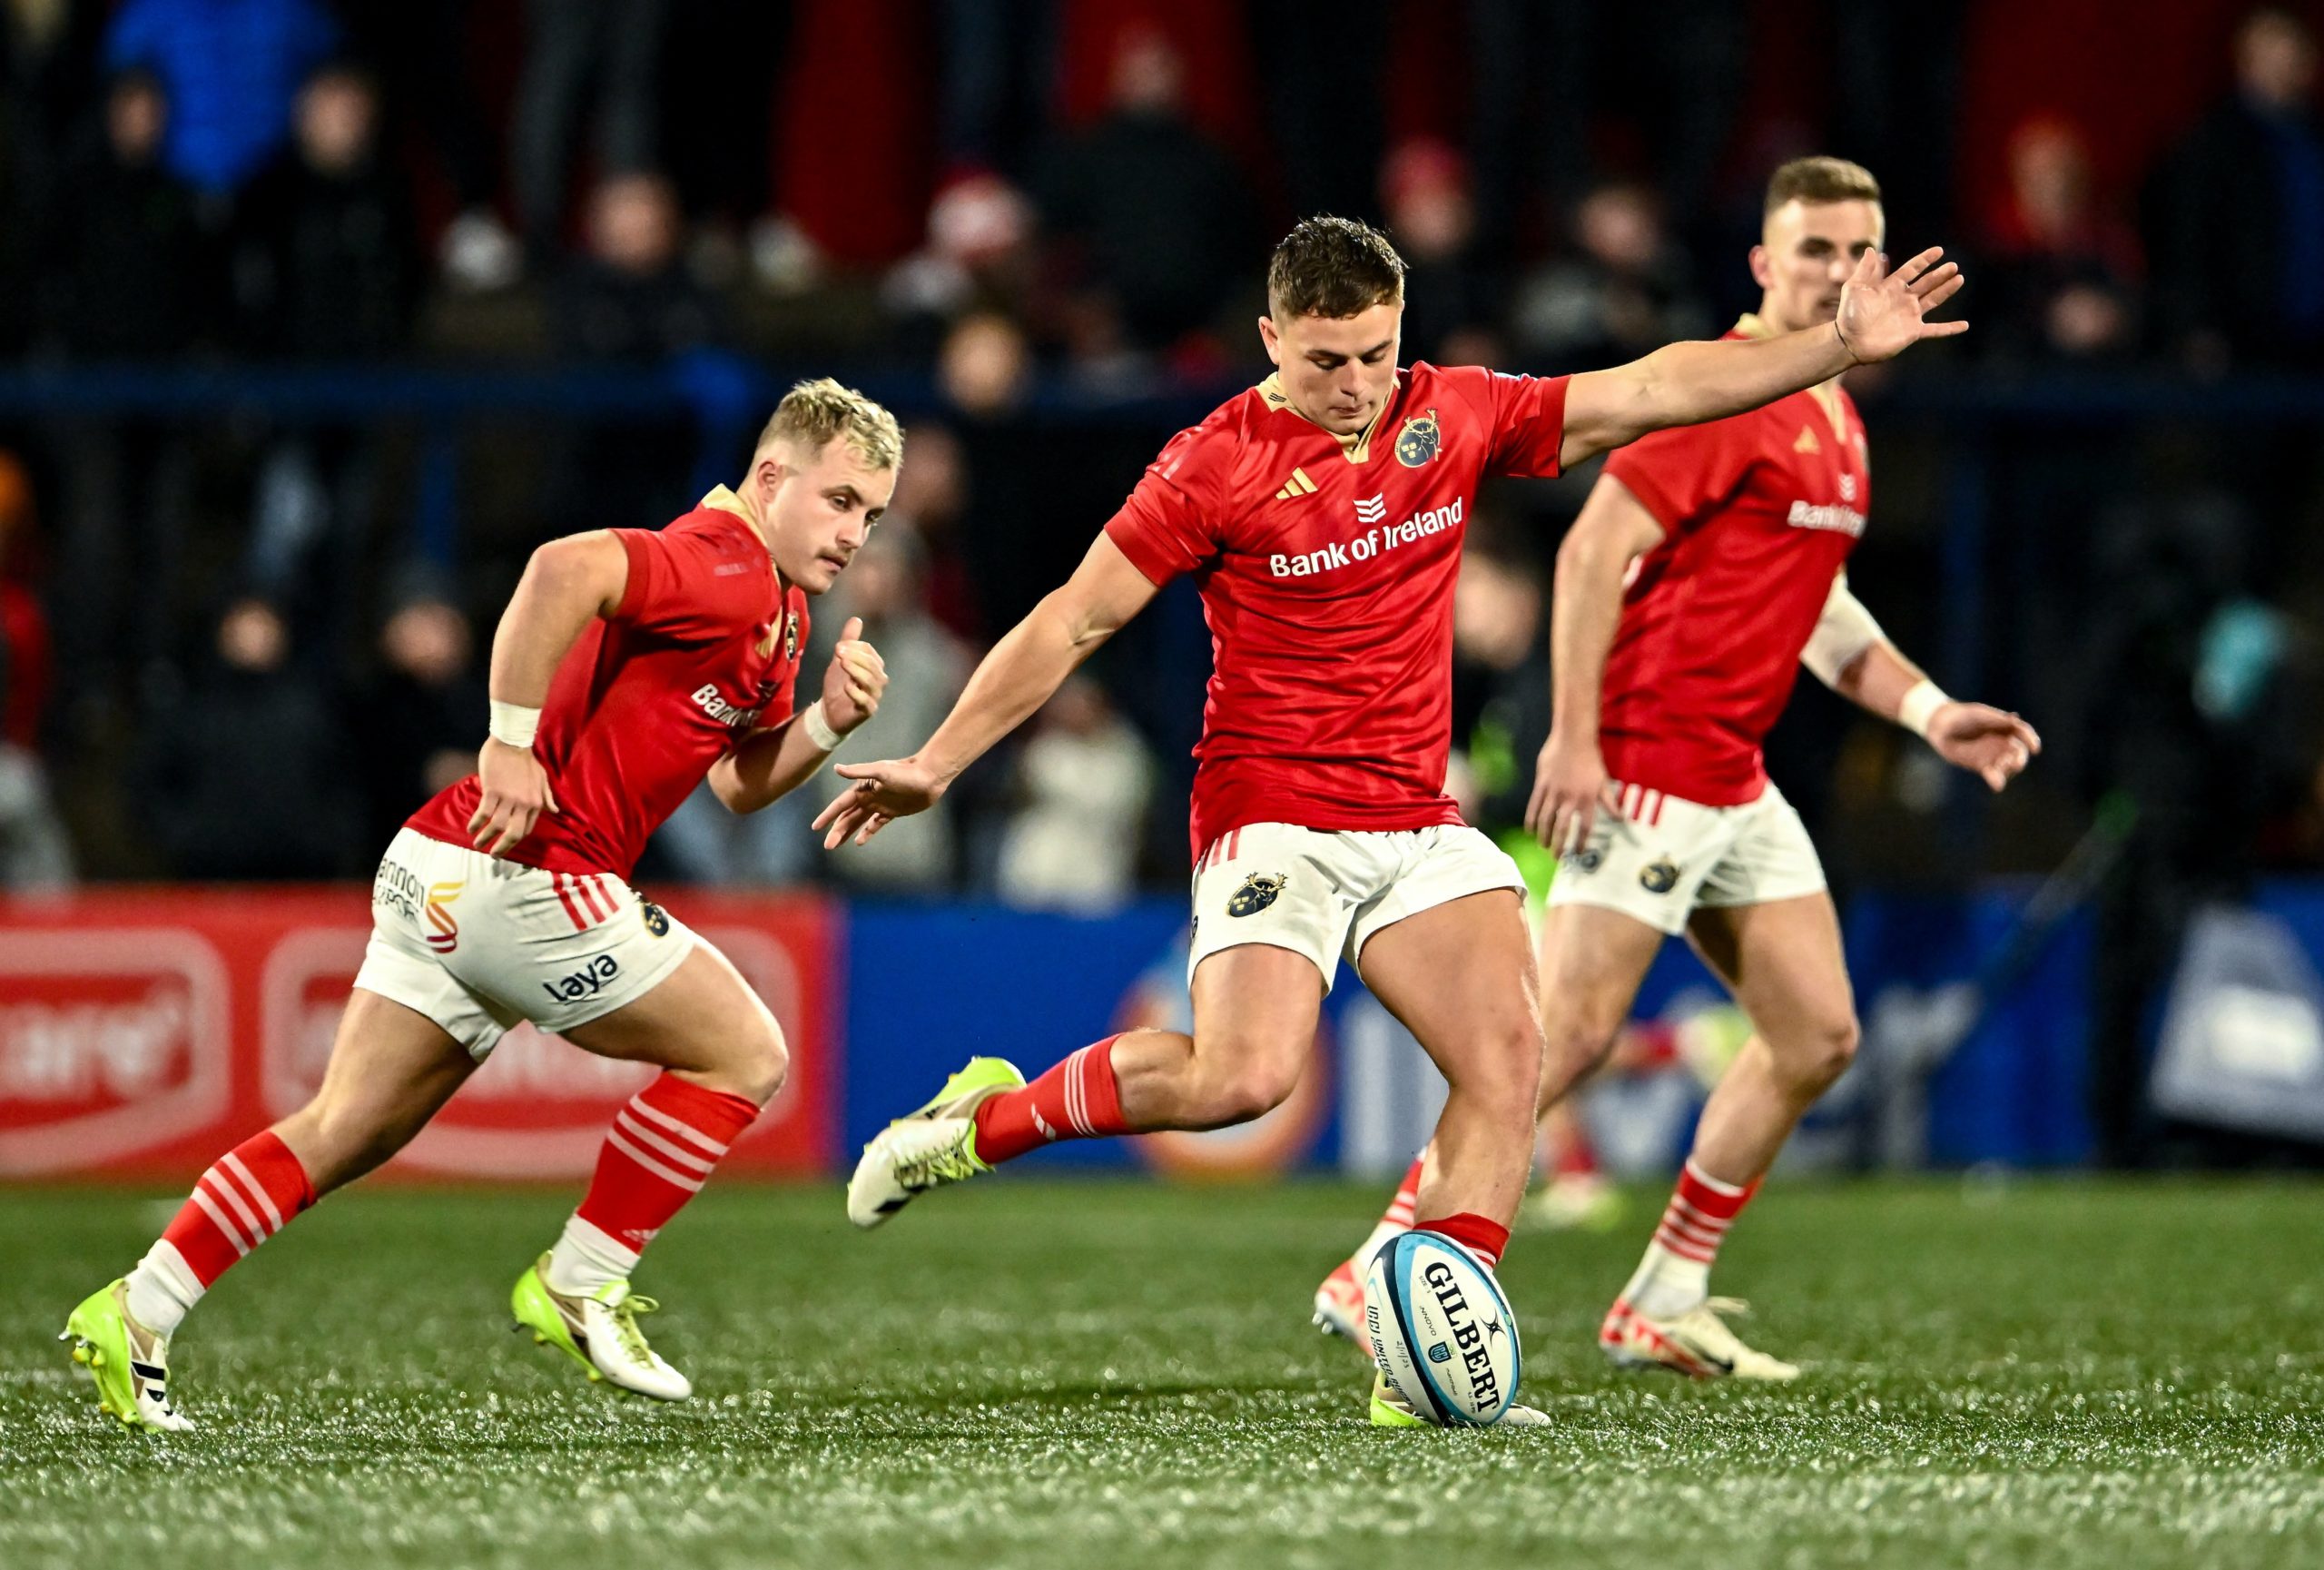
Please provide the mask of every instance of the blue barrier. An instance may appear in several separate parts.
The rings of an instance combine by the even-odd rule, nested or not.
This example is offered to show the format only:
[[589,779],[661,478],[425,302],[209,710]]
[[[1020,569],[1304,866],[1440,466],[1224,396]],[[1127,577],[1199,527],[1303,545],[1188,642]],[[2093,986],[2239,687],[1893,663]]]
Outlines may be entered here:
[[[1955,1043],[1944,1034],[1982,965],[2004,945],[2023,901],[2014,890],[1990,890],[1965,899],[1866,896],[1852,903],[1845,931],[1867,1037],[1863,1073],[1845,1081],[1803,1131],[1797,1155],[1807,1165],[1893,1160],[1900,1150],[1935,1165],[2064,1166],[2086,1160],[2091,1149],[2086,1077],[2090,922],[2070,920],[2024,975]],[[856,904],[847,925],[843,1134],[849,1152],[926,1096],[970,1054],[1005,1055],[1034,1075],[1080,1045],[1136,1023],[1186,1028],[1184,904],[1154,899],[1096,918],[1029,913],[995,905]],[[1442,1099],[1442,1084],[1410,1038],[1344,969],[1326,1009],[1320,1059],[1299,1099],[1254,1129],[1154,1141],[1069,1141],[1029,1159],[1056,1165],[1221,1175],[1314,1166],[1384,1175],[1400,1170],[1425,1138]],[[1610,1086],[1590,1118],[1619,1167],[1665,1170],[1683,1152],[1702,1093],[1684,1073]],[[1718,985],[1683,943],[1668,944],[1641,987],[1636,1016],[1683,1027],[1726,1005]],[[2309,893],[2304,911],[2315,942],[2324,948],[2324,892]],[[1902,1144],[1882,1125],[1902,1116],[1916,1122]],[[1738,1025],[1714,1019],[1731,1046]]]

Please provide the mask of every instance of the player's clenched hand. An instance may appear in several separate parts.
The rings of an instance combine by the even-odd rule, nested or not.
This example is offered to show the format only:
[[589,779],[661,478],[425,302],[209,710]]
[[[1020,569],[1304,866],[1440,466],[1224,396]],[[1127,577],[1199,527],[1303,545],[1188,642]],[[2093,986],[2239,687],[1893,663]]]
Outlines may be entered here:
[[950,781],[916,757],[839,765],[836,772],[854,784],[823,809],[812,824],[814,829],[827,829],[824,848],[834,849],[849,840],[861,846],[894,818],[923,812],[942,797]]
[[1601,752],[1596,742],[1570,738],[1553,729],[1538,759],[1536,779],[1528,807],[1525,825],[1545,847],[1561,855],[1578,851],[1587,840],[1608,782]]
[[2041,749],[2041,740],[2034,728],[2019,716],[1979,704],[1955,701],[1940,706],[1931,716],[1926,737],[1934,749],[1948,762],[1979,775],[1993,792],[2000,793]]
[[1889,273],[1885,255],[1867,250],[1839,296],[1837,326],[1843,345],[1856,360],[1867,363],[1894,357],[1922,338],[1955,335],[1967,330],[1966,321],[1930,321],[1925,317],[1958,292],[1965,281],[1956,264],[1942,261],[1943,248],[1932,246]]
[[530,748],[518,748],[488,737],[479,755],[478,772],[481,789],[479,805],[468,823],[473,846],[497,857],[529,835],[541,812],[558,811],[545,770]]
[[823,680],[822,696],[826,722],[842,736],[853,731],[872,716],[889,679],[881,656],[871,644],[862,639],[862,618],[852,617],[844,627]]

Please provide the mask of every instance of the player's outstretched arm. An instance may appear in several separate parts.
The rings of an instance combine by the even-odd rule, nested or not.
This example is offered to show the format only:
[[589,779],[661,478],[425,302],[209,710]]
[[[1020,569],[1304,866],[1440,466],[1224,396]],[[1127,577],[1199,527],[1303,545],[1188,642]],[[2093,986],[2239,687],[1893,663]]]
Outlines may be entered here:
[[1829,380],[1855,365],[1893,358],[1924,338],[1950,336],[1967,331],[1967,322],[1927,321],[1965,282],[1956,264],[1943,261],[1943,249],[1931,247],[1890,273],[1882,254],[1866,251],[1843,291],[1834,322],[1765,339],[1674,343],[1624,366],[1573,375],[1567,389],[1561,465],[1567,468],[1655,430],[1726,418]]
[[1952,699],[1896,648],[1849,589],[1844,571],[1837,576],[1817,627],[1802,655],[1801,663],[1834,690],[1875,715],[1922,735],[1945,760],[1977,775],[1997,794],[2039,754],[2043,743],[2033,726],[2014,713]]
[[1154,597],[1157,587],[1135,567],[1108,535],[1100,533],[1076,572],[995,646],[980,664],[950,714],[920,750],[908,758],[839,765],[837,772],[855,784],[813,820],[830,850],[852,839],[860,845],[894,818],[927,810],[970,765],[1044,704],[1074,670]]
[[837,745],[875,714],[889,677],[876,647],[862,638],[862,620],[859,616],[845,623],[816,701],[777,725],[753,733],[711,767],[707,781],[722,804],[737,815],[757,811],[793,790],[817,773]]
[[497,856],[530,834],[540,812],[556,810],[545,771],[531,749],[534,730],[557,666],[592,618],[615,615],[627,588],[627,554],[614,535],[603,530],[554,539],[535,549],[496,631],[489,664],[492,732],[479,753],[480,802],[468,825],[474,845]]
[[1618,479],[1601,476],[1560,547],[1555,563],[1551,629],[1553,704],[1551,732],[1541,753],[1525,824],[1541,844],[1561,854],[1579,848],[1587,838],[1607,783],[1599,730],[1604,667],[1620,619],[1625,578],[1632,562],[1660,541],[1665,531],[1654,517]]

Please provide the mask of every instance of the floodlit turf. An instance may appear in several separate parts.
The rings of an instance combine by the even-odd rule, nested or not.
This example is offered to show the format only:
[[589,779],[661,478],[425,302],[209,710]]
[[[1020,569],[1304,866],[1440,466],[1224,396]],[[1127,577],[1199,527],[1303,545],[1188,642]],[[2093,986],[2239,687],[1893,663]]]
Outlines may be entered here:
[[1738,1229],[1718,1284],[1758,1301],[1746,1331],[1810,1370],[1781,1393],[1610,1373],[1590,1338],[1659,1200],[1641,1193],[1615,1234],[1522,1239],[1504,1275],[1526,1335],[1526,1397],[1559,1419],[1546,1431],[1377,1432],[1362,1424],[1365,1367],[1306,1327],[1313,1282],[1368,1221],[1378,1195],[1347,1186],[1200,1190],[1002,1180],[934,1197],[870,1237],[846,1228],[837,1190],[714,1190],[668,1231],[640,1281],[668,1306],[647,1327],[702,1392],[680,1408],[613,1397],[507,1328],[506,1289],[561,1219],[566,1196],[360,1192],[334,1200],[235,1271],[181,1336],[173,1388],[202,1432],[161,1439],[101,1423],[86,1382],[51,1338],[76,1298],[133,1259],[168,1207],[117,1191],[0,1190],[0,1565],[250,1570],[267,1565],[586,1566],[1248,1566],[1563,1565],[2281,1566],[2324,1565],[2324,1188],[2251,1184],[1777,1187]]

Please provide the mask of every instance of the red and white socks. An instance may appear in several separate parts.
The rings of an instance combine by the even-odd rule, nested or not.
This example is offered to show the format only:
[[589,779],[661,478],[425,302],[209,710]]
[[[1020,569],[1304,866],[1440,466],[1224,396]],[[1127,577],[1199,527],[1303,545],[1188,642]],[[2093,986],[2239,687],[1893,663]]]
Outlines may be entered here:
[[1669,1202],[1644,1257],[1622,1295],[1632,1308],[1649,1319],[1674,1319],[1701,1304],[1708,1298],[1709,1271],[1728,1229],[1758,1188],[1758,1181],[1738,1186],[1708,1176],[1690,1157],[1681,1170]]
[[761,1108],[745,1097],[707,1089],[666,1071],[630,1100],[616,1115],[601,1150],[590,1188],[550,1254],[546,1281],[553,1291],[583,1298],[632,1273],[645,1245],[702,1187],[733,1142],[756,1117]]
[[1495,1270],[1509,1244],[1510,1228],[1472,1212],[1462,1212],[1438,1219],[1417,1220],[1415,1229],[1438,1233],[1458,1242],[1481,1259],[1488,1269]]
[[169,1226],[126,1279],[129,1314],[143,1328],[166,1336],[175,1331],[184,1316],[222,1273],[314,1202],[316,1195],[302,1165],[279,1137],[268,1130],[241,1143],[207,1170]]
[[1375,1252],[1391,1239],[1414,1228],[1417,1191],[1423,1178],[1426,1151],[1413,1159],[1384,1213],[1351,1259],[1359,1282]]
[[974,1146],[978,1159],[994,1166],[1058,1140],[1115,1136],[1133,1131],[1123,1120],[1111,1058],[1118,1035],[1078,1050],[1022,1088],[992,1095],[976,1106]]

